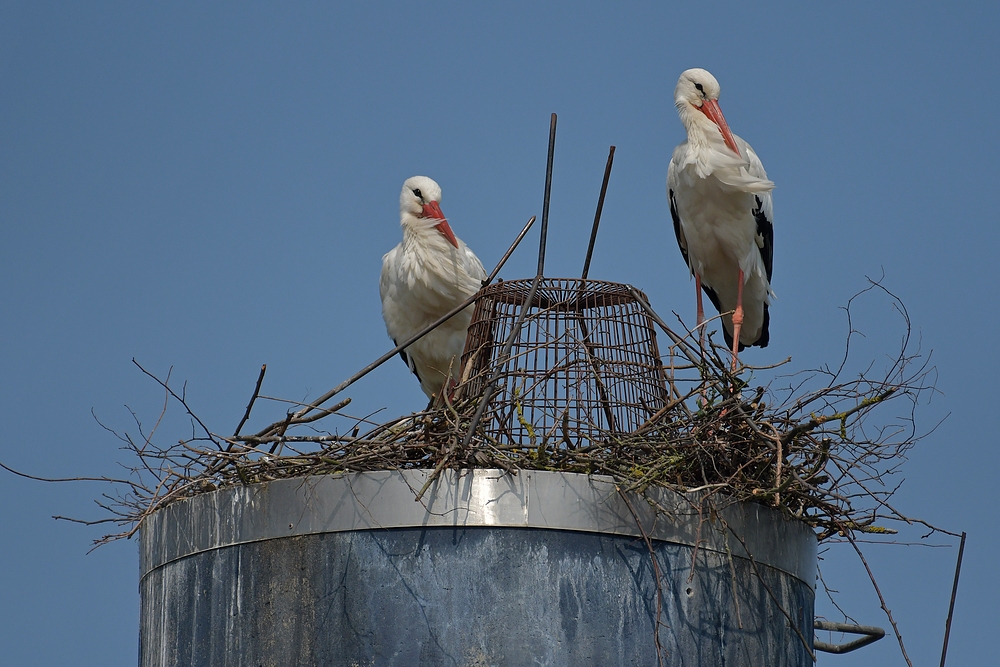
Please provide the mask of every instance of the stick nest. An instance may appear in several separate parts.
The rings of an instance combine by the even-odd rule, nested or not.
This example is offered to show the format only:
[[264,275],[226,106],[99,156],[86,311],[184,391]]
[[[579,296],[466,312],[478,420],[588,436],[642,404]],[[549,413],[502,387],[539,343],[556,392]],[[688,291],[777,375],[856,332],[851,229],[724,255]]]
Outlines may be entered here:
[[[117,491],[103,496],[99,503],[111,516],[92,523],[114,523],[122,529],[97,539],[97,544],[132,536],[146,516],[174,502],[220,488],[302,476],[396,469],[445,469],[498,468],[514,474],[523,469],[610,475],[622,490],[641,492],[654,485],[682,492],[701,491],[727,501],[759,502],[814,527],[820,540],[862,532],[895,532],[880,524],[885,521],[912,521],[891,507],[895,476],[909,448],[919,440],[912,415],[922,396],[933,391],[934,368],[910,349],[909,321],[900,301],[875,282],[867,291],[879,289],[890,298],[906,324],[899,351],[879,373],[871,367],[851,378],[844,377],[851,351],[852,327],[840,366],[775,376],[767,386],[754,386],[743,378],[765,370],[744,368],[738,376],[729,371],[728,351],[710,344],[694,365],[679,352],[698,348],[696,340],[669,332],[674,343],[663,356],[672,400],[638,430],[580,438],[578,425],[566,418],[548,429],[534,429],[531,443],[514,445],[488,436],[481,427],[463,447],[479,395],[442,403],[421,412],[380,423],[344,414],[349,399],[331,407],[309,404],[253,435],[224,436],[206,427],[169,382],[146,371],[191,417],[192,435],[165,447],[154,444],[152,433],[138,436],[112,431],[138,459],[124,479],[101,478],[114,483]],[[323,430],[317,426],[325,418],[347,420]],[[901,405],[905,408],[886,419],[886,404]],[[245,422],[259,393],[263,372],[240,428]],[[851,301],[846,308],[850,325]]]

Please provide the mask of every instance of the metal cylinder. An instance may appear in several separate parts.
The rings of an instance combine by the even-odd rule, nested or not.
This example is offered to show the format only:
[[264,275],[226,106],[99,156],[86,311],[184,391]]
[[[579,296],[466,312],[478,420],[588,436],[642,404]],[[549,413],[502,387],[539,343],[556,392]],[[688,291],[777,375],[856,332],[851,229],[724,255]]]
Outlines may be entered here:
[[206,493],[171,505],[147,518],[141,527],[141,667],[176,665],[390,665],[395,666],[484,665],[767,665],[772,667],[811,666],[816,541],[811,529],[758,504],[710,508],[694,497],[654,488],[643,495],[621,493],[609,478],[554,472],[444,471],[417,503],[414,498],[430,471],[408,470],[288,479]]

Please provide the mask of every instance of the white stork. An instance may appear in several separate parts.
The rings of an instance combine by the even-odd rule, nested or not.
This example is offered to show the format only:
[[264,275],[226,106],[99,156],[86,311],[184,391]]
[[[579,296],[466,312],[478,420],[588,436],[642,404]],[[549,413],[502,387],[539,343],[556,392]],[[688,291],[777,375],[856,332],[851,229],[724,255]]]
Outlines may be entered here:
[[771,191],[775,185],[767,177],[761,162],[748,143],[731,132],[718,104],[720,85],[707,70],[696,68],[684,71],[679,78],[674,94],[676,107],[687,132],[687,140],[675,148],[668,170],[667,189],[674,229],[681,252],[695,278],[697,297],[697,324],[703,342],[705,321],[701,293],[702,288],[722,316],[724,337],[733,354],[732,369],[736,370],[739,351],[749,346],[766,347],[769,341],[768,305],[773,294],[771,287],[773,240]]
[[[400,197],[400,223],[403,233],[403,241],[383,257],[380,285],[383,318],[390,338],[397,344],[420,331],[479,290],[487,275],[479,259],[453,232],[440,207],[441,189],[436,182],[426,176],[414,176],[404,182]],[[472,314],[470,306],[418,340],[399,354],[418,379],[425,394],[432,399],[440,393],[450,375],[457,382],[460,371],[460,360]]]

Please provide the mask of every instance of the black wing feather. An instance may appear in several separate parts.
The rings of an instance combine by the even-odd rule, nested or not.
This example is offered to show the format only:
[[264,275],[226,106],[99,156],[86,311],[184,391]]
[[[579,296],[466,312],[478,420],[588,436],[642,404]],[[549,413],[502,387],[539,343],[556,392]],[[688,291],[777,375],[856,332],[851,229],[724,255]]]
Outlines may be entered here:
[[768,306],[765,302],[763,305],[763,323],[761,333],[757,340],[751,345],[754,345],[762,348],[767,347],[769,340],[769,317]]
[[[773,226],[772,222],[763,211],[763,206],[760,197],[755,196],[756,207],[752,212],[756,221],[757,233],[763,238],[763,247],[759,249],[765,268],[768,281],[770,283],[773,271]],[[765,302],[763,306],[763,323],[760,336],[752,345],[764,348],[769,344],[769,317],[768,306]]]
[[[404,350],[399,350],[399,356],[411,371],[417,378],[422,385],[422,380],[415,367]],[[394,344],[398,345],[397,341],[393,340]]]
[[668,191],[670,212],[672,217],[673,225],[677,242],[685,262],[690,269],[690,265],[686,243],[681,226],[679,214],[677,210],[673,189]]
[[760,248],[760,253],[765,266],[768,281],[770,282],[772,277],[773,261],[773,226],[771,222],[763,211],[762,202],[758,196],[755,196],[756,207],[752,212],[756,222],[757,230],[757,234],[761,236],[763,240],[763,248]]

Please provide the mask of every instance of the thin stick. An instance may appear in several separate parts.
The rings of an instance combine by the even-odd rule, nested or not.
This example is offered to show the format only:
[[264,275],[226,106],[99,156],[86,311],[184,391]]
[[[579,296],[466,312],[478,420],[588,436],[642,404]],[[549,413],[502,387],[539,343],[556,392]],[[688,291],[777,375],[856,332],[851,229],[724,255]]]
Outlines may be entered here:
[[582,273],[582,279],[586,280],[589,274],[589,270],[597,236],[604,203],[616,147],[612,145],[610,149],[596,211],[587,253]]
[[132,486],[133,484],[126,480],[121,480],[105,477],[84,477],[62,478],[48,478],[36,476],[21,472],[0,462],[0,468],[4,469],[13,474],[20,477],[36,481],[59,483],[60,482],[85,481],[105,482],[120,483]]
[[947,617],[941,658],[940,667],[945,667],[946,658],[951,626],[957,593],[966,537],[964,530],[961,535],[960,549],[958,554],[955,574],[948,615]]
[[[324,403],[396,355],[401,351],[463,310],[474,302],[478,293],[467,299],[437,320],[412,336],[322,396],[312,403],[293,414],[291,420],[283,420],[274,423],[256,434],[258,437],[272,434],[276,429],[286,426],[300,423],[299,419]],[[483,286],[488,285],[494,279],[533,224],[536,218],[532,216],[498,264],[484,282]]]
[[316,421],[339,411],[351,403],[352,399],[349,397],[329,408],[325,408],[312,414],[298,418],[295,422],[295,424],[301,424],[310,423]]
[[550,128],[543,205],[537,275],[539,278],[543,275],[546,246],[550,197],[556,133],[557,115],[552,112],[550,122]]
[[211,432],[198,416],[194,414],[190,407],[186,404],[185,396],[178,395],[166,382],[162,381],[139,364],[137,360],[133,357],[132,361],[141,371],[159,384],[174,398],[184,407],[187,412],[201,427],[211,441],[216,444],[219,449],[222,449],[221,445],[215,438]]
[[[266,364],[262,364],[253,394],[248,404],[244,415],[235,430],[233,435],[234,437],[238,436],[240,431],[250,416],[252,408],[259,394],[266,370]],[[226,451],[230,451],[228,447]]]
[[536,217],[532,216],[528,221],[491,273],[482,283],[484,287],[493,281],[514,251],[535,222]]
[[697,367],[701,367],[703,363],[684,340],[670,329],[662,319],[651,307],[640,292],[634,287],[629,284],[629,291],[643,309],[650,317],[671,339],[684,356],[693,364]]
[[850,528],[842,528],[843,533],[858,555],[865,568],[880,601],[881,607],[886,614],[896,637],[905,661],[909,667],[914,667],[907,654],[903,640],[890,610],[887,605],[874,576],[862,552],[852,536]]
[[[617,432],[614,414],[612,410],[607,390],[601,377],[600,371],[590,338],[589,328],[582,314],[578,309],[577,316],[582,335],[582,343],[592,367],[601,403],[610,432]],[[586,281],[588,275],[597,236],[616,146],[611,146],[607,162],[594,220],[588,249],[580,281]],[[585,284],[581,283],[581,290]]]
[[495,384],[510,354],[515,339],[519,334],[528,310],[531,306],[543,275],[551,184],[554,155],[557,116],[554,112],[551,116],[543,207],[537,273],[516,321],[495,364],[495,369],[485,386],[484,391],[462,443],[463,449],[468,446],[495,391]]

